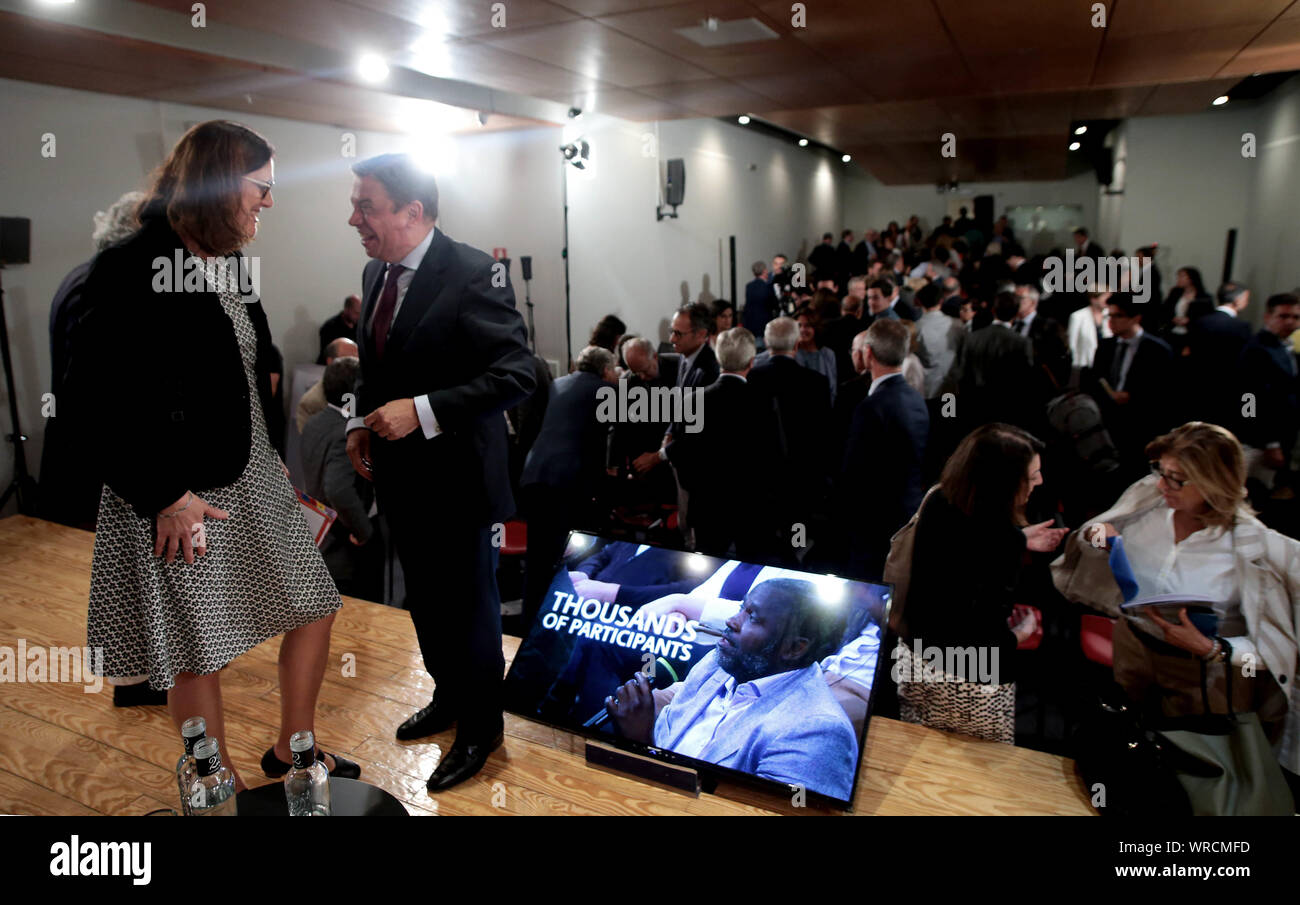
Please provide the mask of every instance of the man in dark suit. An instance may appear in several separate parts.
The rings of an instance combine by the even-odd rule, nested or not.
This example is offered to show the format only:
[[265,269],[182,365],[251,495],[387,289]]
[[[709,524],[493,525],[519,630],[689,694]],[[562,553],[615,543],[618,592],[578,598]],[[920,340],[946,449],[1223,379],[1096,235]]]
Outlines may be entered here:
[[1119,292],[1109,298],[1111,336],[1101,341],[1092,367],[1084,372],[1082,386],[1095,397],[1120,455],[1122,475],[1130,480],[1136,480],[1148,471],[1144,448],[1148,442],[1171,427],[1174,420],[1170,413],[1173,354],[1167,343],[1142,329],[1141,320],[1146,306],[1135,301],[1131,293]]
[[1293,294],[1277,294],[1267,300],[1263,329],[1254,336],[1242,352],[1239,371],[1242,377],[1241,390],[1252,394],[1254,404],[1247,416],[1239,417],[1236,432],[1246,446],[1248,463],[1258,458],[1265,472],[1287,472],[1300,427],[1300,371],[1289,338],[1300,325],[1300,298]]
[[923,497],[922,468],[930,422],[926,401],[900,375],[911,337],[901,320],[880,320],[866,331],[864,356],[873,380],[868,395],[855,411],[835,497],[842,512],[843,535],[848,541],[848,556],[844,566],[846,574],[859,578],[880,579],[893,534],[912,517]]
[[836,247],[835,267],[839,286],[844,287],[849,277],[854,274],[854,236],[852,230],[846,229],[842,231],[840,243]]
[[[671,425],[670,421],[639,420],[634,422],[620,422],[614,425],[607,465],[615,469],[620,479],[634,474],[636,481],[619,480],[611,483],[608,489],[617,496],[613,503],[637,505],[649,503],[670,504],[676,502],[676,483],[670,469],[653,468],[642,473],[633,464],[647,452],[658,458],[658,452]],[[682,357],[674,353],[658,353],[654,343],[646,337],[631,337],[621,346],[629,373],[626,377],[629,392],[641,388],[651,393],[657,388],[671,388],[677,386]]]
[[551,580],[554,566],[563,553],[568,531],[575,529],[596,529],[592,500],[604,472],[608,434],[615,421],[601,419],[600,392],[614,397],[616,378],[613,353],[598,346],[586,346],[579,354],[575,371],[555,381],[539,435],[527,457],[520,482],[523,512],[528,525],[526,564],[526,585],[523,606],[523,626],[531,626]]
[[720,334],[716,350],[722,370],[718,380],[702,392],[699,432],[681,432],[666,449],[683,486],[690,495],[690,521],[697,551],[725,556],[734,543],[737,557],[749,561],[764,561],[770,554],[776,527],[768,523],[772,513],[764,489],[768,484],[766,473],[777,453],[776,420],[771,408],[765,406],[746,379],[755,355],[755,341],[747,329],[737,328]]
[[837,380],[844,383],[854,373],[851,350],[854,337],[866,329],[871,321],[866,302],[866,277],[854,276],[847,281],[847,295],[841,300],[837,317],[824,321],[819,339],[820,344],[830,348],[835,355]]
[[438,191],[433,178],[406,155],[386,154],[355,164],[350,225],[357,229],[370,262],[363,273],[364,304],[358,330],[362,371],[357,387],[359,416],[347,423],[349,457],[358,473],[373,479],[405,575],[407,600],[425,664],[436,684],[433,700],[398,728],[399,740],[422,738],[458,725],[456,741],[439,762],[428,783],[431,792],[445,789],[474,775],[502,740],[501,682],[504,667],[493,526],[513,514],[504,413],[534,390],[535,379],[524,327],[506,271],[482,252],[452,240],[436,228]]
[[1032,413],[1026,391],[1033,369],[1033,352],[1030,340],[1011,329],[1019,308],[1019,301],[1012,291],[998,293],[994,304],[990,326],[972,331],[958,350],[949,379],[958,391],[958,415],[967,431],[984,422],[999,421],[1025,427],[1030,422]]
[[374,495],[373,485],[356,474],[347,456],[345,426],[350,413],[345,407],[345,394],[353,394],[360,365],[357,357],[341,356],[330,361],[320,382],[325,406],[305,420],[302,432],[301,455],[306,493],[335,510],[338,516],[320,547],[321,554],[341,593],[375,602],[383,597],[382,579],[383,545],[369,514]]
[[887,278],[882,278],[871,284],[871,288],[880,292],[885,302],[885,307],[900,319],[906,319],[914,322],[919,320],[920,312],[907,301],[903,299],[900,289],[900,284]]
[[852,273],[854,275],[866,275],[870,270],[872,261],[878,254],[876,243],[879,237],[876,229],[865,229],[863,235],[863,239],[854,247]]
[[756,260],[750,268],[755,278],[746,285],[745,306],[742,312],[742,324],[755,335],[760,337],[767,322],[774,316],[777,302],[776,290],[769,278],[769,273],[764,262]]
[[1241,400],[1240,373],[1231,369],[1252,337],[1250,325],[1240,317],[1249,304],[1250,291],[1240,283],[1226,282],[1217,291],[1218,308],[1192,320],[1188,326],[1186,357],[1188,381],[1187,394],[1184,398],[1186,419],[1208,421],[1231,429],[1240,416]]
[[349,295],[344,301],[342,310],[324,323],[319,330],[320,348],[317,364],[326,364],[326,350],[335,339],[344,338],[355,341],[358,321],[361,313],[362,301],[359,296]]
[[833,234],[827,231],[822,238],[822,242],[810,251],[807,260],[809,275],[816,279],[834,277],[836,270],[836,248]]
[[1076,262],[1084,258],[1100,259],[1105,257],[1105,251],[1096,241],[1090,241],[1089,232],[1085,227],[1080,227],[1073,231],[1074,248]]
[[1040,290],[1037,282],[1018,284],[1014,290],[1019,303],[1017,316],[1012,325],[1013,332],[1030,340],[1033,352],[1033,376],[1030,386],[1026,388],[1032,397],[1032,405],[1038,418],[1035,423],[1025,425],[1037,436],[1043,435],[1046,403],[1060,393],[1060,389],[1048,375],[1049,369],[1051,374],[1069,373],[1071,359],[1066,331],[1060,320],[1039,310]]
[[827,377],[798,363],[794,355],[800,332],[799,324],[791,318],[782,317],[769,322],[765,336],[769,358],[751,369],[746,378],[764,409],[774,411],[778,424],[779,454],[764,472],[769,475],[799,474],[801,487],[798,494],[780,495],[773,508],[777,522],[786,532],[794,522],[807,524],[807,520],[822,502],[833,466],[827,453],[830,436],[830,394]]

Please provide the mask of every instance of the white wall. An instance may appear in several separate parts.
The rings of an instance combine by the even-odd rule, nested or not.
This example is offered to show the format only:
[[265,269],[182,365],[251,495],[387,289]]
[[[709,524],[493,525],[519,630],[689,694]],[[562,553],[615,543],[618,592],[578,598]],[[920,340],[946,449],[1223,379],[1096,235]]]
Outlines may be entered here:
[[[568,168],[574,354],[581,348],[595,322],[605,314],[616,314],[636,333],[666,341],[670,314],[684,302],[719,296],[742,300],[752,263],[783,251],[794,260],[802,244],[841,225],[841,195],[845,166],[824,154],[802,151],[782,142],[719,120],[703,119],[641,124],[607,118],[566,126],[566,137],[586,136],[592,145],[592,169],[587,173]],[[655,220],[662,162],[674,157],[686,160],[686,193],[677,219]],[[737,291],[730,284],[728,236],[737,240]]]
[[1250,203],[1251,242],[1239,245],[1234,275],[1253,288],[1251,313],[1259,313],[1269,295],[1293,290],[1300,285],[1300,257],[1297,253],[1297,217],[1300,212],[1300,77],[1293,77],[1267,98],[1258,111],[1257,157],[1249,162],[1253,175]]

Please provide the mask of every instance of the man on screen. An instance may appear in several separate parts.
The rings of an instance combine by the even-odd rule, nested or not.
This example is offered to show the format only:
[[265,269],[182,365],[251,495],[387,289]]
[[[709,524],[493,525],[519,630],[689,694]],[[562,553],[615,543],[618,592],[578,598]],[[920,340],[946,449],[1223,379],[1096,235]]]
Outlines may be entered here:
[[746,595],[739,611],[730,618],[715,650],[695,665],[674,691],[673,699],[656,715],[652,686],[641,672],[619,688],[605,703],[620,735],[687,756],[844,800],[850,797],[858,755],[858,744],[851,723],[826,686],[819,661],[838,648],[845,626],[844,609],[823,601],[810,581],[783,578],[757,583]]

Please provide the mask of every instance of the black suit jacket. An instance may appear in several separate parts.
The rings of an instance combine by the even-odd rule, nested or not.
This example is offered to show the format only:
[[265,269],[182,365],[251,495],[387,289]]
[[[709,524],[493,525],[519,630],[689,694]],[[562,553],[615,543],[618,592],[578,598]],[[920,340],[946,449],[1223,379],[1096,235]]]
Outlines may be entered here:
[[924,493],[922,470],[930,424],[929,413],[924,398],[900,376],[887,378],[879,388],[860,403],[854,413],[836,494],[849,535],[857,541],[851,544],[849,561],[862,577],[879,578],[892,535],[908,521],[919,506]]
[[1238,417],[1238,437],[1255,448],[1265,448],[1271,443],[1279,443],[1286,454],[1294,447],[1300,426],[1300,381],[1297,377],[1294,354],[1289,343],[1285,343],[1268,330],[1260,330],[1246,346],[1240,358],[1241,390],[1255,395],[1255,416],[1250,418]]
[[550,390],[550,400],[543,419],[541,430],[526,459],[520,483],[521,488],[536,483],[589,495],[594,492],[604,470],[607,440],[610,424],[597,420],[600,390],[606,387],[608,393],[615,393],[617,388],[591,372],[577,371],[555,381]]
[[781,448],[778,457],[766,471],[768,475],[780,473],[789,468],[797,467],[811,478],[818,492],[830,473],[826,453],[831,423],[829,384],[825,376],[801,365],[794,358],[784,355],[775,355],[750,370],[747,380],[765,411],[772,411],[776,414]]
[[590,579],[619,585],[613,602],[620,606],[626,605],[638,609],[647,602],[674,593],[687,593],[699,586],[703,579],[722,564],[718,561],[712,570],[695,568],[698,564],[690,554],[650,546],[638,554],[639,544],[625,541],[612,541],[574,567],[574,571],[584,572]]
[[[84,444],[98,453],[88,458],[105,482],[141,516],[150,518],[191,491],[196,493],[234,483],[248,463],[251,445],[250,393],[235,330],[216,293],[155,291],[153,261],[160,257],[172,262],[176,251],[188,256],[161,209],[146,211],[141,229],[124,241],[101,252],[93,264],[82,294],[83,319],[77,331],[69,375],[73,419]],[[256,387],[264,413],[272,406],[270,378],[272,363],[278,361],[261,301],[245,304],[256,335]],[[167,366],[180,348],[192,354],[196,367]],[[131,431],[130,443],[120,440],[125,427]],[[109,404],[104,394],[109,391],[118,404]]]
[[1031,415],[1032,402],[1029,389],[1033,366],[1033,352],[1030,340],[1017,334],[1007,327],[993,324],[981,329],[974,330],[961,345],[954,360],[950,376],[960,395],[972,402],[972,406],[958,405],[964,419],[969,417],[973,421],[1001,420],[1025,427]]
[[1188,328],[1188,346],[1189,384],[1185,398],[1190,418],[1222,425],[1231,430],[1240,418],[1242,405],[1241,372],[1233,367],[1252,338],[1251,325],[1237,317],[1215,310],[1191,321]]
[[386,265],[377,259],[367,263],[363,275],[363,309],[359,327],[361,372],[356,389],[359,415],[368,414],[389,401],[426,394],[442,433],[427,440],[419,426],[401,440],[389,441],[373,434],[371,443],[379,496],[432,505],[470,525],[482,527],[508,518],[515,510],[508,479],[506,428],[502,413],[534,391],[535,377],[523,322],[516,308],[512,286],[494,286],[493,259],[483,252],[453,240],[435,228],[434,237],[413,278],[388,336],[383,361],[377,359],[370,323],[382,286]]
[[1171,413],[1173,354],[1168,344],[1145,330],[1140,338],[1123,385],[1111,389],[1128,391],[1131,400],[1125,405],[1117,405],[1099,385],[1101,378],[1109,380],[1117,348],[1117,338],[1113,336],[1101,341],[1092,368],[1083,372],[1082,387],[1096,398],[1106,424],[1122,453],[1132,460],[1138,458],[1145,443],[1172,427],[1174,418]]

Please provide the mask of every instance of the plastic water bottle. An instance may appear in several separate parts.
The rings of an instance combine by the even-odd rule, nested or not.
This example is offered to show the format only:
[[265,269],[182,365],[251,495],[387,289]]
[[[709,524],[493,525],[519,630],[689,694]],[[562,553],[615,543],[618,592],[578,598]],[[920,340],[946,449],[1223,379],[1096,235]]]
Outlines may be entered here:
[[194,754],[197,765],[197,775],[190,787],[190,815],[195,816],[237,816],[234,774],[222,764],[219,748],[216,738],[206,737],[195,745]]
[[190,815],[190,788],[197,775],[197,764],[194,754],[194,746],[206,736],[206,720],[202,717],[191,717],[182,724],[181,731],[185,752],[177,762],[176,773],[182,815]]
[[331,816],[328,769],[316,757],[314,734],[307,729],[293,733],[290,742],[293,766],[284,779],[289,816]]

